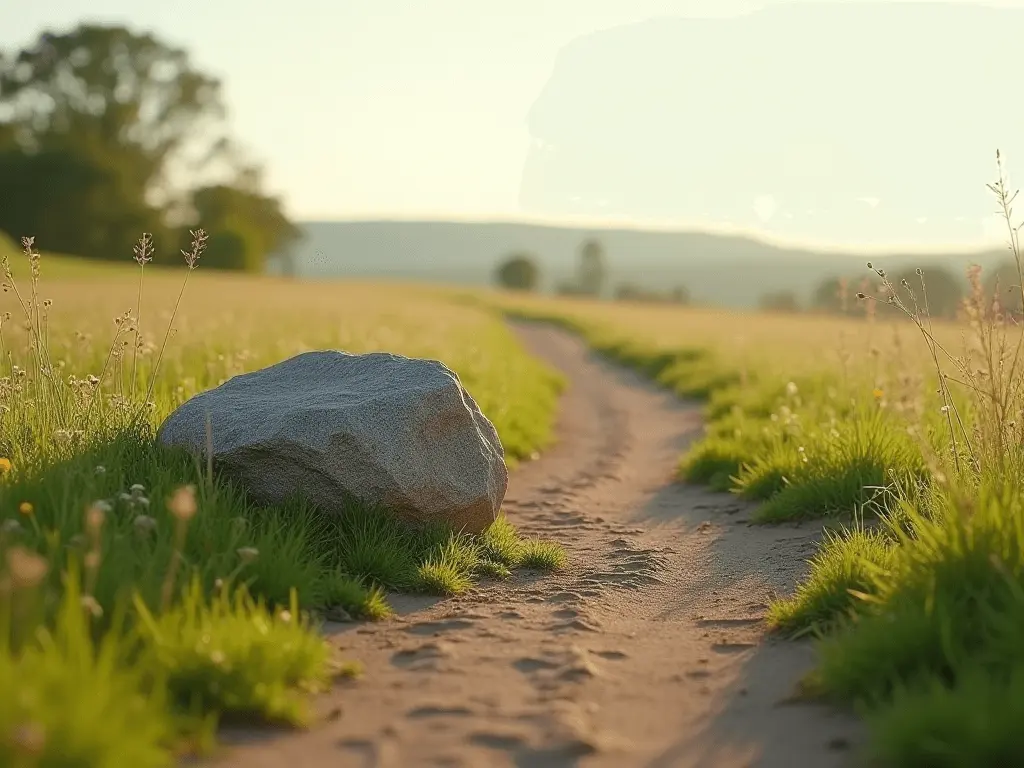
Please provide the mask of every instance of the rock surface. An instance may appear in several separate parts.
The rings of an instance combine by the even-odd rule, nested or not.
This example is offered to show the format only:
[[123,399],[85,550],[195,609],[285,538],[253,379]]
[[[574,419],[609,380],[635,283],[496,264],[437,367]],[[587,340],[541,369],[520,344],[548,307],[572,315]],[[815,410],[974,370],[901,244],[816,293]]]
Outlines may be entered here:
[[306,352],[270,367],[234,377],[217,388],[193,397],[171,414],[159,429],[158,440],[167,446],[180,446],[205,455],[209,416],[215,465],[242,484],[258,503],[280,503],[298,492],[323,510],[342,511],[346,496],[390,508],[407,519],[421,522],[442,521],[469,532],[480,532],[497,517],[509,479],[498,434],[456,375],[440,362],[382,353],[356,355],[334,351]]

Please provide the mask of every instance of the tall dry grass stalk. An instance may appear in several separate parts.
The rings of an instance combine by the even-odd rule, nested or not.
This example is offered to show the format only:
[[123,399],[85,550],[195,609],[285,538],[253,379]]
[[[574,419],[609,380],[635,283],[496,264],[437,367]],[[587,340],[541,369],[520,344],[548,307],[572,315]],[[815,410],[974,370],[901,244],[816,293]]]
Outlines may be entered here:
[[[142,344],[141,321],[145,267],[153,258],[154,247],[151,235],[145,232],[134,248],[134,258],[141,269],[135,309],[130,309],[114,318],[114,333],[98,373],[83,380],[61,376],[61,364],[55,365],[51,358],[48,328],[49,313],[52,302],[41,297],[39,290],[42,258],[32,237],[22,238],[23,253],[29,265],[28,289],[23,290],[15,279],[9,257],[5,254],[0,261],[4,292],[13,292],[21,312],[27,339],[26,359],[28,368],[23,370],[16,365],[3,328],[12,320],[9,312],[0,317],[0,354],[6,359],[8,372],[6,388],[20,395],[20,406],[31,405],[20,409],[21,418],[34,418],[33,428],[40,435],[51,435],[58,431],[83,435],[97,423],[95,418],[97,409],[105,400],[104,384],[112,374],[116,378],[115,395],[122,406],[136,407],[130,415],[133,419],[144,417],[158,377],[161,363],[190,274],[196,269],[207,242],[207,235],[201,228],[193,232],[190,250],[181,252],[185,259],[186,273],[149,379],[145,399],[136,403],[139,349]],[[123,378],[113,368],[120,362],[129,343],[128,338],[134,339],[131,366],[131,382],[126,393]],[[11,411],[8,407],[0,417],[8,417]]]
[[[939,396],[949,439],[948,459],[957,477],[975,487],[986,479],[994,479],[1000,482],[1024,480],[1024,372],[1021,352],[1024,345],[1024,327],[1000,302],[998,286],[991,296],[982,288],[981,267],[974,265],[968,269],[969,293],[962,306],[962,316],[968,326],[962,337],[962,352],[956,355],[936,338],[928,304],[927,286],[921,269],[917,270],[921,286],[913,287],[905,278],[897,287],[883,270],[868,263],[880,278],[884,300],[912,320],[925,342],[937,377]],[[1006,222],[1009,247],[1020,282],[1015,287],[1024,305],[1024,271],[1019,236],[1020,224],[1015,224],[1013,204],[1020,190],[1011,191],[1001,154],[996,150],[997,180],[987,186],[996,198],[996,212]],[[960,386],[965,398],[956,398],[950,384]],[[858,298],[874,302],[882,299],[860,292]]]

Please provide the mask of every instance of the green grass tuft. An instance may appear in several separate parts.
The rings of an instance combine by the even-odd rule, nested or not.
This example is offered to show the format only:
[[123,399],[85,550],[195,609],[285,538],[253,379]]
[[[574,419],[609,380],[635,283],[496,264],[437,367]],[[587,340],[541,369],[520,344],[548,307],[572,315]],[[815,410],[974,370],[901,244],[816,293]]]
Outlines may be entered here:
[[198,580],[193,580],[181,603],[156,617],[139,599],[135,603],[144,650],[141,663],[158,674],[175,706],[190,714],[217,715],[302,726],[307,718],[305,694],[321,690],[329,683],[331,652],[327,642],[311,630],[293,594],[289,610],[272,611],[260,600],[252,598],[245,589],[225,589],[207,600]]
[[173,765],[168,748],[176,740],[175,725],[166,705],[164,687],[153,684],[149,669],[132,663],[133,643],[121,633],[109,632],[95,642],[82,602],[78,576],[72,572],[65,577],[65,588],[51,626],[40,629],[35,641],[17,650],[10,645],[11,604],[0,606],[0,690],[5,692],[0,698],[0,766],[84,766],[110,768],[125,765],[154,768]]
[[770,606],[767,618],[770,626],[784,633],[799,636],[808,633],[826,632],[851,615],[862,602],[859,596],[872,592],[874,581],[890,567],[893,559],[895,543],[883,530],[843,529],[839,534],[828,530],[824,544],[810,561],[810,575],[797,587],[793,596],[775,601]]
[[520,565],[524,568],[546,571],[558,570],[564,567],[567,559],[564,549],[556,543],[548,541],[533,541],[524,542],[523,550],[521,554]]
[[375,621],[386,619],[394,614],[387,601],[385,591],[378,585],[366,586],[363,580],[346,575],[338,569],[333,572],[325,585],[323,604],[330,608],[339,607],[354,618]]

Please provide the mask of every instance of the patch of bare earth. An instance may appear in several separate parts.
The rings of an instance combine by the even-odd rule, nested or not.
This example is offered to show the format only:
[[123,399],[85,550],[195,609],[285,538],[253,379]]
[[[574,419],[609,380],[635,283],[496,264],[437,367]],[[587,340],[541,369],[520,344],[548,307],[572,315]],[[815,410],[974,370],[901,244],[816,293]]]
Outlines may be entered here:
[[532,352],[561,369],[570,380],[558,423],[559,442],[539,460],[513,473],[504,509],[525,534],[555,539],[569,551],[570,567],[554,576],[520,575],[510,582],[486,585],[463,597],[441,601],[395,597],[401,618],[379,624],[329,625],[328,630],[346,658],[362,661],[364,677],[340,685],[318,702],[325,718],[309,732],[260,738],[244,733],[229,734],[232,747],[215,763],[225,766],[489,766],[802,767],[825,768],[850,764],[862,730],[851,716],[820,706],[792,701],[793,688],[813,662],[809,646],[766,638],[762,617],[771,595],[793,589],[820,534],[818,526],[750,526],[749,508],[734,498],[672,482],[679,455],[701,432],[700,410],[591,355],[579,339],[548,326],[523,324],[515,326]]

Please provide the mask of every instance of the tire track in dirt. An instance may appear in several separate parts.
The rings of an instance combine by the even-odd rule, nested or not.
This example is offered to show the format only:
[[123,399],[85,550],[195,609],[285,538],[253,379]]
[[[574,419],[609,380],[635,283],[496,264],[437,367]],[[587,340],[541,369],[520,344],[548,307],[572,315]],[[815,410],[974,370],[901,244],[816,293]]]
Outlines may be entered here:
[[514,326],[530,351],[565,372],[571,385],[563,398],[558,425],[559,442],[539,460],[514,472],[504,506],[511,520],[527,534],[554,539],[566,546],[571,565],[555,576],[524,575],[447,600],[394,596],[400,618],[379,624],[329,625],[328,631],[345,656],[364,663],[365,677],[339,685],[319,702],[323,712],[334,714],[308,732],[270,737],[235,731],[226,735],[234,746],[216,764],[226,766],[552,766],[642,766],[648,768],[845,766],[863,734],[850,715],[790,700],[796,683],[813,661],[809,646],[764,638],[763,614],[772,594],[792,589],[814,549],[820,527],[751,527],[748,507],[732,497],[672,482],[680,452],[701,433],[700,407],[684,403],[590,354],[580,339],[549,326],[521,323]]

